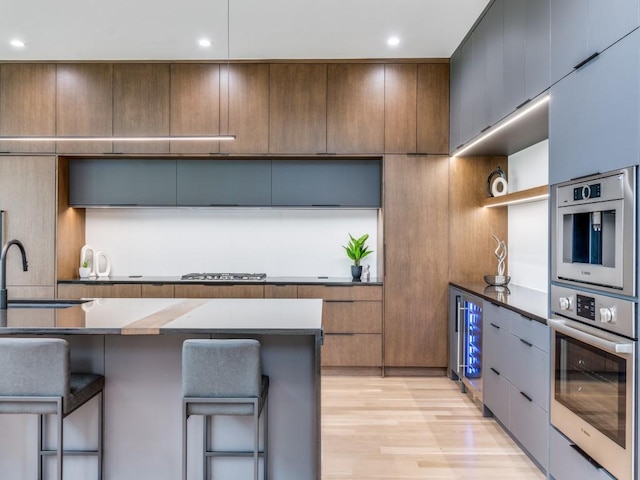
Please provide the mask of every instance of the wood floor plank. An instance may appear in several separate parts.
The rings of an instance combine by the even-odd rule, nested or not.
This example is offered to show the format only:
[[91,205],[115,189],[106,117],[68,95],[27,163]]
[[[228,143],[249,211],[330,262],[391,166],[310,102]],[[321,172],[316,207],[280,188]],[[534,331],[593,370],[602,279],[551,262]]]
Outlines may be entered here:
[[471,480],[496,479],[542,480],[546,478],[492,418],[483,418],[479,409],[466,395],[461,394],[456,384],[445,377],[412,378],[408,377],[352,377],[324,376],[322,382],[322,480],[349,479],[354,480],[451,479]]

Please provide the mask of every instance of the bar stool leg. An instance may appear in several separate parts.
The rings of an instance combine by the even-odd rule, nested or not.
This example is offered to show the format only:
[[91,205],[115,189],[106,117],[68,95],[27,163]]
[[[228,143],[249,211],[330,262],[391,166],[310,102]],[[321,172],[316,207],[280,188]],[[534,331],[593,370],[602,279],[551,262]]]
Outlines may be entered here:
[[268,480],[268,419],[268,397],[267,395],[263,408],[264,411],[263,416],[263,420],[264,424],[263,433],[264,453],[263,458],[264,480]]
[[38,417],[38,456],[39,456],[38,460],[37,479],[42,480],[43,468],[43,452],[42,454],[43,448],[43,416],[41,413]]
[[57,409],[57,419],[58,435],[57,454],[58,458],[57,479],[62,480],[63,478],[63,427],[62,399],[59,399]]
[[208,438],[209,436],[209,417],[203,414],[203,443],[204,447],[203,456],[203,480],[209,480],[209,459],[207,455],[209,448]]
[[182,480],[187,480],[187,423],[188,419],[187,412],[187,405],[185,401],[183,401],[182,408]]
[[259,399],[255,399],[253,404],[254,410],[254,420],[253,424],[254,430],[254,449],[253,453],[254,467],[254,480],[258,480],[259,460]]
[[101,391],[100,394],[99,412],[98,437],[98,479],[101,480],[103,479],[103,456],[104,434],[104,391]]

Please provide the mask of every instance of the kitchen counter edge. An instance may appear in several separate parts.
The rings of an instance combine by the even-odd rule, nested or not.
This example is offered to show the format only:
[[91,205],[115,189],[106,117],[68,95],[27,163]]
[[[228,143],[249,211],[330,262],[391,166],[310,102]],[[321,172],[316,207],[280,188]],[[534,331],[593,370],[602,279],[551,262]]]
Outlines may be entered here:
[[118,284],[179,285],[281,285],[289,284],[292,285],[314,285],[337,286],[383,286],[382,279],[374,278],[370,280],[354,281],[348,277],[268,277],[262,281],[217,281],[195,280],[182,280],[176,276],[112,276],[114,277],[96,278],[87,278],[61,279],[56,282],[60,284],[105,285],[114,284]]

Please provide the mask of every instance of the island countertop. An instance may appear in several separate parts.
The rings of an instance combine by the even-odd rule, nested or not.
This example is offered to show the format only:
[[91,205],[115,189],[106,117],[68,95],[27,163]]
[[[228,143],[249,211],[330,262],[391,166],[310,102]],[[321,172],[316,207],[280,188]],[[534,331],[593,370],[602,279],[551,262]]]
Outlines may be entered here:
[[257,334],[269,334],[290,335],[321,334],[322,299],[192,299],[156,298],[150,299],[128,298],[94,298],[82,304],[64,308],[10,308],[0,311],[0,335],[13,334],[85,334],[150,335],[178,333]]

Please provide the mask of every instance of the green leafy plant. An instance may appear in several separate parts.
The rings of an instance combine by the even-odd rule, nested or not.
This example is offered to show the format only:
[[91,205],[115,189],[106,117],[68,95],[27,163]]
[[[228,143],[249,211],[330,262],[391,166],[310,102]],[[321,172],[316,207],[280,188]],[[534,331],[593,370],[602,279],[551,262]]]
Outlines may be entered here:
[[359,266],[361,259],[374,252],[369,250],[365,243],[369,237],[369,234],[365,234],[360,237],[356,239],[349,233],[350,240],[347,246],[342,246],[345,250],[347,255],[350,259],[354,261],[354,266]]
[[88,261],[86,260],[82,262],[81,267],[84,268],[88,268],[89,266]]

